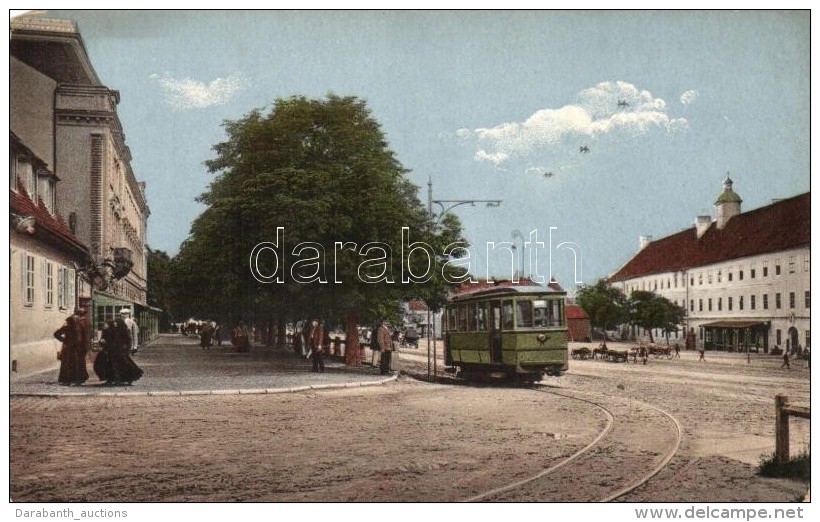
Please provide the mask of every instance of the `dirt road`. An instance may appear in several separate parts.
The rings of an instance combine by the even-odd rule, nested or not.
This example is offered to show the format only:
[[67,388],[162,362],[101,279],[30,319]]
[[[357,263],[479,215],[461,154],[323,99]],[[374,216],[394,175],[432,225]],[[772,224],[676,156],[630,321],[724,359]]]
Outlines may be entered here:
[[[790,501],[803,497],[807,486],[799,482],[761,478],[754,474],[758,456],[774,448],[774,393],[787,393],[798,401],[808,400],[809,381],[806,371],[779,372],[764,360],[749,366],[729,357],[700,364],[686,353],[682,360],[650,361],[648,365],[572,360],[570,372],[561,378],[548,378],[537,389],[434,384],[405,377],[381,386],[267,395],[28,397],[12,397],[10,411],[11,498],[18,501],[58,502],[77,501],[285,501],[308,502],[341,501],[456,501],[470,499],[508,484],[526,481],[526,487],[485,500],[593,501],[650,472],[673,448],[675,425],[650,409],[667,411],[682,427],[680,446],[666,467],[644,485],[618,499],[629,501]],[[396,366],[420,373],[426,370],[425,351],[413,356],[398,355]],[[529,480],[594,443],[590,453],[561,469],[561,474]],[[793,422],[794,451],[808,444],[808,423]],[[603,409],[612,411],[616,423],[600,444],[595,442],[611,423]],[[611,478],[602,481],[602,470],[611,470]]]

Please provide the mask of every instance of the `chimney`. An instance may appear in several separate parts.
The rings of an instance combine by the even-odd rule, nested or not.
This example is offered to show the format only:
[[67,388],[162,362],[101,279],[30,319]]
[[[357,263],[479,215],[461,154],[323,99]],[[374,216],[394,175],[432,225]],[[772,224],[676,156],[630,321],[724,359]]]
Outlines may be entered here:
[[712,221],[711,216],[707,215],[698,215],[695,220],[694,224],[696,228],[697,238],[700,238],[708,229]]
[[652,242],[652,238],[651,234],[646,236],[639,236],[639,250],[643,250],[648,244]]

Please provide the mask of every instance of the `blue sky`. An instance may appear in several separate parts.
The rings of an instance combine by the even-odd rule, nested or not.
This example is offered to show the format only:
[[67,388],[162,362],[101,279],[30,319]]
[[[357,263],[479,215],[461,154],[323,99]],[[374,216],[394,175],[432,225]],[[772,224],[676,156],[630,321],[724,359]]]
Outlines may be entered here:
[[[587,283],[613,271],[636,252],[640,234],[661,237],[691,225],[695,215],[710,212],[728,171],[747,210],[809,190],[810,131],[810,16],[808,12],[758,11],[468,11],[349,11],[164,11],[52,11],[43,16],[75,19],[101,81],[121,93],[119,113],[132,154],[134,173],[148,185],[150,247],[175,254],[202,208],[193,201],[212,180],[202,162],[213,157],[211,146],[224,139],[221,123],[295,93],[318,98],[330,92],[365,98],[426,203],[428,178],[432,178],[434,199],[503,199],[500,208],[461,206],[455,209],[473,246],[471,260],[476,275],[510,275],[509,253],[486,254],[486,242],[513,241],[516,230],[527,236],[534,229],[545,244],[538,252],[538,274],[552,272],[566,288],[577,278]],[[554,247],[561,242],[574,242],[581,259],[576,276],[572,252]]]

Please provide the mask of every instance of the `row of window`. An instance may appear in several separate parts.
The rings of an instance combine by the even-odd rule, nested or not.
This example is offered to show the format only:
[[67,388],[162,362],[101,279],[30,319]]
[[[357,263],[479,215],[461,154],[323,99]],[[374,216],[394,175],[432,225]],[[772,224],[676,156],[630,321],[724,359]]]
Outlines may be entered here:
[[[698,299],[698,312],[704,312],[704,302],[706,305],[706,311],[712,312],[714,303],[717,311],[723,311],[723,298],[719,297],[715,299],[711,298],[704,299],[702,298]],[[774,309],[783,309],[782,303],[781,293],[774,293]],[[796,309],[796,292],[789,292],[788,296],[789,302],[789,309]],[[750,295],[748,302],[749,310],[757,310],[757,295]],[[737,310],[745,310],[746,303],[743,296],[737,296]],[[769,310],[769,294],[762,294],[762,309]],[[810,291],[804,291],[804,306],[806,310],[810,309]],[[728,311],[734,311],[735,302],[733,297],[727,297],[726,306]],[[690,312],[695,312],[695,300],[691,299],[689,303],[689,308]],[[685,306],[685,301],[681,300],[681,305]]]
[[[52,308],[56,305],[60,309],[70,308],[74,306],[75,296],[75,270],[59,265],[48,259],[35,256],[23,250],[20,255],[22,297],[24,306],[32,307],[38,302],[42,302],[44,308]],[[35,277],[39,270],[39,278]]]
[[465,303],[449,306],[444,316],[445,330],[452,331],[468,332],[472,331],[485,332],[491,328],[495,330],[510,330],[532,328],[559,327],[564,325],[564,304],[562,299],[507,299],[487,302]]
[[[666,289],[678,288],[679,284],[684,289],[686,285],[686,278],[675,273],[674,276],[647,281],[642,281],[633,285],[629,291],[641,290],[656,291]],[[711,270],[690,275],[689,285],[694,286],[697,277],[697,285],[703,285],[705,280],[706,284],[723,283],[724,271],[720,269],[716,271]],[[746,273],[742,268],[735,271],[731,268],[727,268],[725,275],[727,281],[732,282],[736,273],[738,282],[744,280]],[[796,256],[789,256],[786,265],[789,274],[796,273]],[[758,275],[756,263],[750,263],[748,275],[750,279],[756,279]],[[781,276],[781,259],[774,259],[774,276]],[[769,277],[769,268],[768,261],[762,261],[762,268],[761,277]],[[810,272],[810,260],[807,253],[803,258],[803,272]]]

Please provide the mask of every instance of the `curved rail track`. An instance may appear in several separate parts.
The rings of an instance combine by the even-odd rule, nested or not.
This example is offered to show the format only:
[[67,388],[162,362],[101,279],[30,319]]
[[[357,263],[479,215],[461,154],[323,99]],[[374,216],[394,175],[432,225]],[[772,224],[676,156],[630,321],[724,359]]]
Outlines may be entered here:
[[[607,424],[597,437],[586,446],[560,462],[532,476],[470,497],[463,502],[490,501],[494,502],[539,501],[580,502],[590,501],[607,502],[620,498],[644,484],[663,469],[678,451],[682,438],[682,429],[679,422],[669,413],[653,405],[640,401],[601,396],[597,401],[577,396],[582,392],[562,393],[552,390],[541,390],[535,389],[540,392],[552,394],[588,403],[599,408],[607,416]],[[577,476],[597,478],[593,481],[579,483]],[[636,425],[640,426],[641,436],[636,437],[632,429]],[[670,428],[675,432],[673,437],[667,438]],[[575,482],[577,487],[567,487]],[[644,461],[648,461],[650,469],[646,465]],[[606,405],[600,402],[613,402]]]

